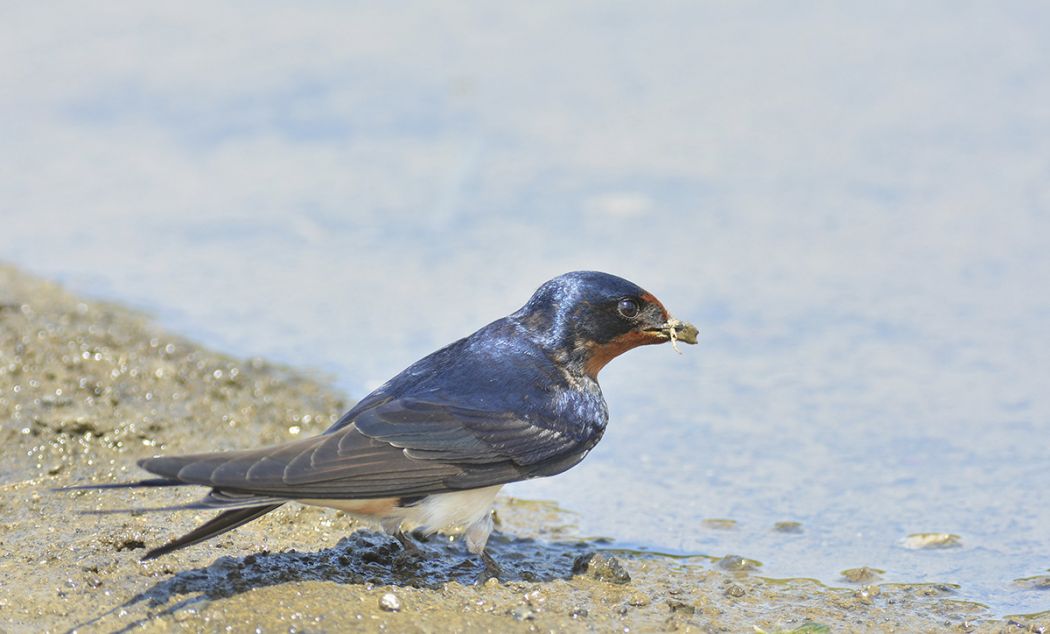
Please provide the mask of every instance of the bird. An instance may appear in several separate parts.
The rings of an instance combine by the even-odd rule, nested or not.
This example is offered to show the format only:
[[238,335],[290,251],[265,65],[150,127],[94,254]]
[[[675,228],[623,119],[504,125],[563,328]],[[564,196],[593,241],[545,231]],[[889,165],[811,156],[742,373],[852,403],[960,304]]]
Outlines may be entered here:
[[417,550],[406,534],[463,533],[468,551],[497,573],[500,567],[485,550],[493,526],[492,506],[503,484],[559,474],[578,464],[602,438],[610,415],[597,376],[608,361],[637,346],[672,342],[697,343],[697,328],[674,318],[656,297],[628,280],[598,271],[573,271],[554,278],[541,285],[522,308],[422,358],[363,398],[320,435],[261,448],[143,458],[136,464],[156,477],[131,482],[73,486],[68,489],[142,488],[198,485],[211,489],[199,502],[144,510],[216,509],[222,512],[194,530],[144,554],[143,562],[221,535],[291,502],[333,508],[373,521],[410,551]]

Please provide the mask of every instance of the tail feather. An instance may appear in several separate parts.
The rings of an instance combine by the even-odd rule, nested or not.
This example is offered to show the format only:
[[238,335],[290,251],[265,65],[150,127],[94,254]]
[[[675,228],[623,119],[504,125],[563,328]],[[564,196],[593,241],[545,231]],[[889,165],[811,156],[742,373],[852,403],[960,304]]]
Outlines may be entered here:
[[186,547],[199,543],[225,533],[262,516],[280,507],[284,503],[277,503],[264,506],[260,506],[224,511],[211,520],[190,532],[163,546],[150,550],[140,560],[147,561]]
[[78,513],[82,515],[90,515],[97,516],[123,514],[136,514],[156,512],[181,511],[186,510],[200,510],[213,509],[216,507],[205,504],[201,501],[191,503],[154,507],[131,507],[111,509],[95,510],[79,510]]
[[[166,545],[148,551],[141,560],[146,561],[204,541],[234,529],[280,507],[285,503],[283,499],[231,492],[214,489],[202,499],[191,503],[159,507],[149,507],[80,511],[85,515],[102,515],[162,511],[195,510],[220,508],[225,510],[201,526]],[[80,490],[117,489],[133,488],[181,486],[192,484],[168,477],[161,477],[130,482],[106,484],[76,485],[53,489],[64,492]]]
[[187,486],[188,483],[172,478],[152,478],[137,481],[116,483],[76,485],[55,488],[51,490],[57,492],[83,490],[92,490],[115,489],[149,487]]

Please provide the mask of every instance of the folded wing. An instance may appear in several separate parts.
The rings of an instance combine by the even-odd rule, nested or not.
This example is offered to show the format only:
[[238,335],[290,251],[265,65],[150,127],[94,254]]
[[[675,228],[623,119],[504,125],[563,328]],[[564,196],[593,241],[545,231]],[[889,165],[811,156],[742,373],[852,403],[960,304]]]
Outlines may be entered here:
[[351,499],[424,495],[505,483],[538,475],[551,475],[574,465],[597,441],[597,434],[585,429],[564,428],[542,418],[486,411],[411,399],[395,399],[359,413],[352,423],[324,435],[257,450],[150,458],[139,463],[150,472],[187,483],[210,486],[229,495],[247,495],[286,499],[306,498]]

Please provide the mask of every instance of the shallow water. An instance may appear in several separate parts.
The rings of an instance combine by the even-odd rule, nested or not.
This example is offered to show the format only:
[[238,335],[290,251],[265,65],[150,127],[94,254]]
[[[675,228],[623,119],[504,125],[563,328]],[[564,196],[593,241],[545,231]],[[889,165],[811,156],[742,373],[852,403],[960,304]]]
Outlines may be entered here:
[[[0,174],[0,258],[60,280],[78,291],[139,306],[182,333],[239,355],[256,355],[322,371],[351,396],[359,396],[420,356],[518,307],[541,281],[567,270],[592,267],[628,277],[654,292],[676,315],[701,327],[701,344],[676,355],[666,347],[634,351],[602,372],[613,421],[605,439],[584,464],[561,477],[511,486],[516,496],[549,498],[577,513],[582,530],[630,547],[678,554],[739,555],[762,561],[762,574],[838,581],[840,570],[865,566],[886,570],[883,579],[958,583],[960,598],[982,601],[999,614],[1050,609],[1049,593],[1014,582],[1050,570],[1049,384],[1050,182],[1050,10],[1034,1],[1003,8],[933,4],[783,11],[777,3],[705,7],[521,6],[506,14],[477,6],[382,9],[326,7],[247,12],[188,4],[147,15],[137,4],[117,13],[6,9],[0,24],[9,59],[31,59],[2,74]],[[957,547],[907,549],[909,534],[958,534]],[[800,521],[803,532],[784,536],[773,524]]]

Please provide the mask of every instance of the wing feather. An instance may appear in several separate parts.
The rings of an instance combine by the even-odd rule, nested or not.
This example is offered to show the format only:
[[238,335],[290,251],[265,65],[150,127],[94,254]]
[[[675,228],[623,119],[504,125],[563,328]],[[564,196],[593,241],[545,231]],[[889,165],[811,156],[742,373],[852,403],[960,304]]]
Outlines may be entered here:
[[552,475],[574,464],[596,443],[601,431],[569,430],[544,419],[408,399],[386,401],[373,408],[359,413],[354,421],[323,435],[257,450],[151,458],[139,463],[153,473],[235,494],[285,498],[328,498],[351,499],[429,494],[504,483],[539,475]]
[[600,437],[601,429],[569,426],[562,422],[536,415],[526,417],[507,412],[494,412],[410,399],[397,399],[361,413],[354,422],[354,426],[366,435],[406,449],[408,455],[420,460],[431,460],[476,465],[509,461],[521,467],[527,468],[560,454],[590,448]]

